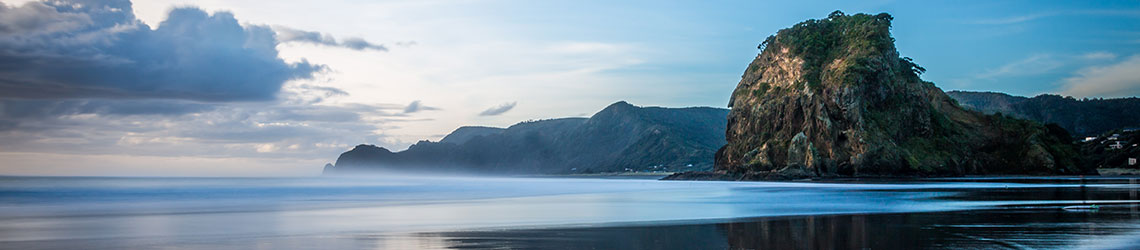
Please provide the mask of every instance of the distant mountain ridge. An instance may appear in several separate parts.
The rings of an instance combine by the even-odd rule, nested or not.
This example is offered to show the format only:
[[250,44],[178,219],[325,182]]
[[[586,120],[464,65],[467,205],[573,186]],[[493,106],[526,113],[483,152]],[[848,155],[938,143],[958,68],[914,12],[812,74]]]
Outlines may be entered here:
[[507,129],[499,128],[479,126],[465,126],[457,129],[440,140],[440,142],[445,143],[462,144],[475,137],[482,136],[492,135],[501,133]]
[[360,145],[340,156],[334,166],[325,169],[325,173],[345,173],[375,170],[444,171],[478,173],[533,174],[559,174],[628,171],[674,171],[711,169],[716,150],[725,144],[725,134],[727,109],[703,107],[676,108],[640,107],[622,101],[610,105],[589,118],[564,118],[523,122],[504,128],[467,126],[457,129],[438,142],[422,141],[401,152],[392,152],[386,149],[370,145]]
[[1079,100],[1074,98],[1051,94],[1043,94],[1031,98],[995,92],[950,91],[946,93],[954,99],[963,107],[983,112],[989,114],[1000,113],[1019,118],[1033,120],[1044,124],[1055,123],[1072,134],[1082,136],[1094,136],[1117,129],[1140,127],[1140,115],[1136,115],[1140,109],[1140,98],[1088,99]]

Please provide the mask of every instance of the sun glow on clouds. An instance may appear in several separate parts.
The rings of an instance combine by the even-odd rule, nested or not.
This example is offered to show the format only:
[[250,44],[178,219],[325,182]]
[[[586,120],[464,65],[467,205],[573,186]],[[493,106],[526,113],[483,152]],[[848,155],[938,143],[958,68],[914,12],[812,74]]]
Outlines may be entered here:
[[1071,77],[1064,79],[1064,94],[1076,96],[1105,97],[1119,97],[1140,96],[1140,55],[1134,55],[1117,63],[1103,66],[1092,66],[1083,68],[1079,70]]
[[115,154],[67,154],[43,153],[0,152],[0,158],[5,160],[4,171],[5,175],[70,176],[303,176],[319,174],[324,159],[282,159],[247,157],[227,157],[223,158],[166,156],[146,156]]
[[[13,152],[83,155],[124,155],[117,160],[142,159],[148,157],[274,159],[293,159],[304,164],[333,161],[338,153],[358,143],[375,144],[397,150],[423,139],[439,140],[440,135],[462,125],[506,126],[521,120],[566,116],[588,112],[620,99],[616,91],[627,79],[607,75],[603,72],[643,63],[645,54],[633,44],[583,41],[532,40],[501,26],[500,20],[487,17],[459,17],[471,20],[430,21],[413,26],[392,24],[397,20],[427,13],[437,14],[460,11],[474,2],[409,2],[381,4],[387,9],[400,9],[385,16],[362,14],[371,25],[346,30],[338,24],[351,22],[307,22],[295,16],[275,16],[277,12],[250,11],[252,2],[135,2],[133,13],[152,29],[162,29],[171,7],[192,6],[204,9],[210,15],[235,18],[245,27],[275,26],[279,36],[293,37],[278,42],[275,54],[287,64],[314,62],[328,68],[308,77],[282,83],[273,100],[252,102],[212,102],[212,96],[190,96],[188,100],[155,99],[146,101],[106,99],[8,100],[0,104],[10,124],[0,135],[6,139],[0,150]],[[345,39],[328,34],[346,34]],[[27,113],[25,107],[40,107]]]
[[[631,44],[600,42],[532,40],[511,31],[508,25],[499,25],[496,20],[464,20],[457,22],[439,22],[430,20],[405,27],[377,30],[375,34],[417,40],[415,45],[395,48],[387,53],[362,53],[346,50],[333,50],[306,44],[285,44],[279,47],[284,58],[291,60],[302,57],[327,63],[334,69],[327,84],[344,90],[351,95],[329,100],[328,104],[381,100],[398,103],[416,102],[440,109],[427,112],[418,112],[403,120],[387,120],[397,123],[385,134],[406,143],[395,148],[423,139],[438,140],[440,136],[462,125],[506,126],[522,120],[576,115],[585,112],[591,112],[621,98],[617,90],[631,84],[625,79],[605,75],[604,71],[637,65],[646,60],[644,53]],[[387,17],[368,15],[370,23],[388,23],[385,18],[400,19],[415,15],[430,16],[434,11],[444,15],[456,8],[470,7],[467,2],[448,2],[449,6],[399,6],[409,8]],[[485,109],[505,102],[518,102],[519,106],[500,116],[478,116]],[[473,18],[458,14],[455,18]],[[431,119],[423,122],[415,119]]]

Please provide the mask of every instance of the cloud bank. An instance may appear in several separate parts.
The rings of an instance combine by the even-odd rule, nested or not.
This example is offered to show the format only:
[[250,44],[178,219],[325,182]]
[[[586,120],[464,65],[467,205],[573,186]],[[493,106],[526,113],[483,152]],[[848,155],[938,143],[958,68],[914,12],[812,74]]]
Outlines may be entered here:
[[1087,67],[1077,71],[1075,76],[1065,79],[1064,81],[1063,94],[1081,97],[1119,97],[1140,96],[1140,55],[1134,55],[1114,65]]
[[1064,62],[1055,56],[1044,54],[1040,54],[1031,56],[1021,60],[1005,64],[998,68],[990,70],[977,76],[980,79],[992,79],[1002,77],[1033,75],[1037,75],[1051,72],[1056,69],[1064,66]]
[[43,153],[81,155],[114,155],[223,158],[238,157],[325,159],[359,143],[373,143],[391,147],[405,143],[387,136],[385,132],[403,122],[415,121],[400,112],[437,109],[415,102],[411,105],[354,103],[327,100],[349,96],[346,90],[324,84],[316,78],[328,67],[303,60],[287,62],[280,57],[277,45],[289,42],[309,42],[360,50],[387,50],[382,46],[357,38],[337,40],[324,33],[293,30],[293,36],[271,26],[242,24],[229,12],[208,13],[198,8],[184,7],[171,10],[167,19],[152,28],[134,16],[131,3],[126,0],[63,0],[29,2],[15,7],[0,2],[0,153]]
[[328,34],[312,31],[306,31],[280,26],[276,26],[273,28],[277,35],[277,38],[282,42],[297,42],[314,44],[326,46],[341,47],[356,50],[365,50],[367,49],[381,51],[389,51],[386,46],[369,42],[361,38],[351,37],[338,42],[334,37]]
[[0,4],[0,98],[161,98],[206,101],[248,101],[271,100],[287,80],[309,78],[326,68],[322,65],[313,64],[304,60],[294,63],[286,62],[278,57],[276,33],[268,27],[255,25],[242,26],[229,12],[208,13],[196,8],[178,8],[171,11],[168,18],[153,29],[135,18],[128,0],[87,1],[81,0],[30,2],[18,7]]
[[500,115],[509,111],[516,106],[517,102],[511,102],[505,103],[487,109],[478,114],[480,116],[495,116]]
[[415,100],[405,107],[403,113],[407,114],[421,111],[434,110],[439,110],[439,108],[427,106],[422,104],[420,100]]

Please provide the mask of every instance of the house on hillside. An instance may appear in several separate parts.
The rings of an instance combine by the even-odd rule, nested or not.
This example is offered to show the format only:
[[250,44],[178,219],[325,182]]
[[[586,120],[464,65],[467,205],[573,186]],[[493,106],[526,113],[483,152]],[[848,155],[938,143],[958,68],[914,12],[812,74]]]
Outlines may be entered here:
[[1098,138],[1096,137],[1087,137],[1081,142],[1089,142],[1094,140]]
[[1116,141],[1114,144],[1110,144],[1109,147],[1111,149],[1115,149],[1120,150],[1118,149],[1123,149],[1123,145],[1124,146],[1120,141]]

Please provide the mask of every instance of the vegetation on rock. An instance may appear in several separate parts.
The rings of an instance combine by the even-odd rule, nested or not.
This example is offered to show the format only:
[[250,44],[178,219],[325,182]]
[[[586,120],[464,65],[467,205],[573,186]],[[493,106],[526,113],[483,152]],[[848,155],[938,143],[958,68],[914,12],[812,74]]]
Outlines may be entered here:
[[1055,123],[1077,136],[1094,136],[1120,129],[1133,128],[1140,128],[1140,115],[1135,115],[1140,108],[1140,98],[1133,97],[1127,98],[1101,99],[1078,99],[1051,94],[1044,94],[1030,98],[993,92],[950,91],[946,93],[956,100],[961,106],[989,114],[995,114],[999,113],[1023,119],[1027,119],[1046,124]]
[[825,19],[805,21],[771,35],[759,46],[761,52],[747,69],[732,96],[726,137],[728,144],[717,153],[716,170],[743,178],[839,176],[939,176],[975,174],[1076,174],[1090,172],[1076,163],[1076,148],[1064,129],[1001,115],[988,115],[964,109],[932,83],[921,80],[920,76],[925,70],[909,58],[899,56],[890,33],[892,18],[888,13],[847,15],[837,11]]
[[1090,167],[1103,168],[1115,168],[1140,169],[1140,162],[1130,164],[1129,159],[1140,159],[1140,130],[1113,130],[1087,140],[1083,140],[1080,145],[1081,158],[1084,164]]

